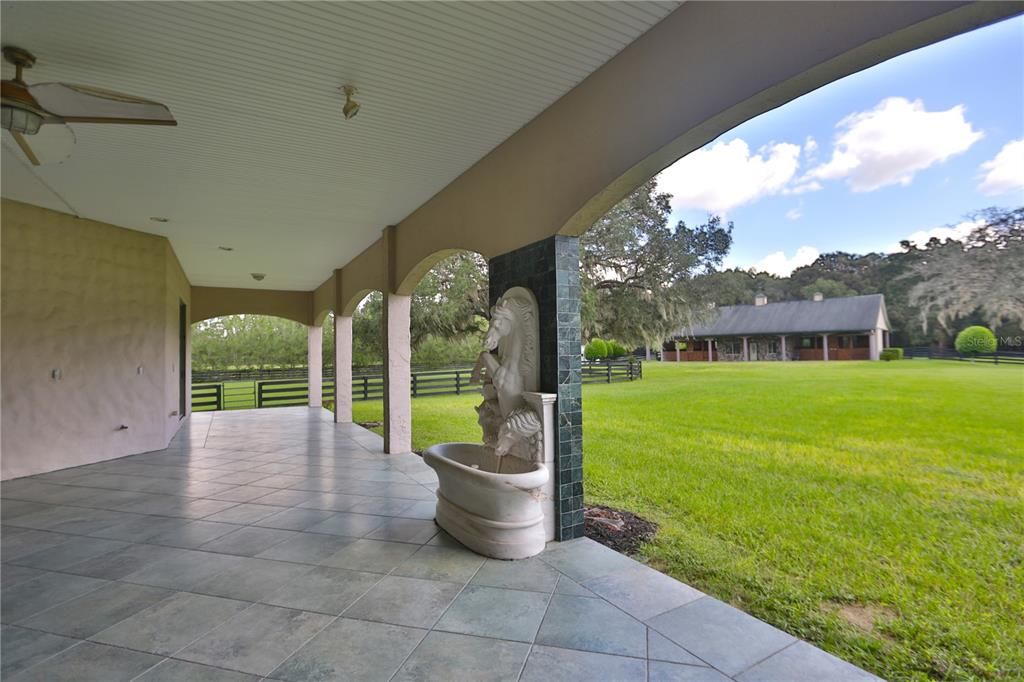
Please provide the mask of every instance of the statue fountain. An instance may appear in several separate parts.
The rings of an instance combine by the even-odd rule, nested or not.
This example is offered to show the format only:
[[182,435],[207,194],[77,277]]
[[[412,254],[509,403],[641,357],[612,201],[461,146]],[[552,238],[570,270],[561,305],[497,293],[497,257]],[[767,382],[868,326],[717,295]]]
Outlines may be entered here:
[[476,408],[484,443],[442,443],[424,450],[424,461],[436,471],[439,480],[436,522],[466,546],[486,556],[503,559],[529,558],[543,550],[546,541],[554,538],[554,508],[553,481],[547,465],[554,465],[554,395],[539,393],[539,331],[536,299],[528,289],[514,286],[499,299],[492,310],[492,318],[473,377],[482,381],[483,402]]

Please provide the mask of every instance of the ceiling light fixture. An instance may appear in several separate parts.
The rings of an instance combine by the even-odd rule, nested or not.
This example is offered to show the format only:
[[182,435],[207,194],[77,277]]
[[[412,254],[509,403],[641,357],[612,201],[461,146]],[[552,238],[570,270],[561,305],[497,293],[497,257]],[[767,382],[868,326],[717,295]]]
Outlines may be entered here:
[[346,84],[340,90],[345,94],[346,100],[342,110],[346,120],[354,118],[360,110],[361,105],[353,99],[353,95],[358,91],[354,86]]
[[32,54],[25,50],[11,46],[4,46],[3,55],[6,60],[15,66],[16,74],[13,80],[4,80],[2,86],[2,128],[11,132],[28,135],[35,135],[44,121],[46,113],[30,93],[22,77],[23,69],[32,67],[36,60]]
[[151,221],[159,223],[166,223],[170,222],[169,218],[157,216],[153,216],[148,219]]
[[257,282],[261,281],[266,277],[265,273],[250,273],[252,278]]

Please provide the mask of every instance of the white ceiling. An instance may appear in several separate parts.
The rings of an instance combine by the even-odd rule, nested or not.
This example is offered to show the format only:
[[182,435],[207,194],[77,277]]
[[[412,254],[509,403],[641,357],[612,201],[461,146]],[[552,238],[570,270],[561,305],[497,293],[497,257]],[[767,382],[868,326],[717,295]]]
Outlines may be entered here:
[[[3,1],[2,43],[31,49],[39,61],[25,76],[29,83],[57,81],[92,85],[160,101],[168,105],[180,124],[176,128],[74,124],[77,145],[67,162],[31,169],[5,144],[2,163],[2,195],[126,227],[168,236],[193,285],[309,290],[379,237],[382,227],[399,221],[676,7],[678,2],[449,3],[161,2],[11,2]],[[357,85],[362,111],[351,121],[342,119],[340,85]],[[263,283],[253,282],[250,272],[266,272]],[[169,223],[152,222],[151,216],[169,217]],[[14,73],[5,63],[4,79]]]

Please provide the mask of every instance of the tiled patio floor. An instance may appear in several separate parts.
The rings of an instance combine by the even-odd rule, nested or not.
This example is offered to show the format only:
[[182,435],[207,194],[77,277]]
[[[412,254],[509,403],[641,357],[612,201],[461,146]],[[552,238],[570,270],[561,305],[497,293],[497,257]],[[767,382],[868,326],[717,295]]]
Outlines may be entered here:
[[453,542],[433,524],[433,472],[415,455],[383,456],[379,437],[353,425],[335,425],[327,411],[304,408],[194,415],[169,449],[3,483],[2,487],[2,677],[13,680],[285,680],[429,679],[444,680],[802,680],[827,681],[874,679],[866,673],[664,575],[586,539],[551,545],[539,558],[518,562],[487,561]]

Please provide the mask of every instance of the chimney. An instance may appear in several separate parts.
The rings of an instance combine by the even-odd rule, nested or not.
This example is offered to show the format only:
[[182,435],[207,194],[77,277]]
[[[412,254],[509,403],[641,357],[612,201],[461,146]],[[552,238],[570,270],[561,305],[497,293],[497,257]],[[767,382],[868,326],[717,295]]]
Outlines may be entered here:
[[818,302],[823,301],[824,299],[824,295],[820,292],[815,292],[813,295],[813,301]]
[[760,306],[764,305],[768,303],[767,296],[763,293],[759,293],[755,295],[754,304],[756,306]]

